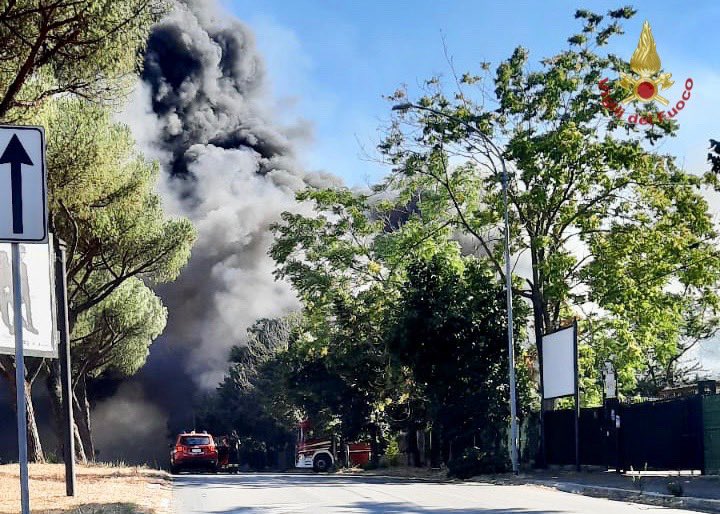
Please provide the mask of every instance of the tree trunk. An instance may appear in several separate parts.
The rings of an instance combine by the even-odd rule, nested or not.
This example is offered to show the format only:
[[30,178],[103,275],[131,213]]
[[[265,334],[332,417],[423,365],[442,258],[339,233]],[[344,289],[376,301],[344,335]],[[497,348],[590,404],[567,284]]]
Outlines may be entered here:
[[75,448],[75,456],[76,462],[83,464],[87,464],[87,459],[80,434],[78,425],[75,421],[73,424],[73,435],[75,442],[74,446]]
[[28,458],[30,462],[45,463],[45,458],[40,438],[35,415],[31,391],[33,386],[29,382],[25,381],[24,386],[24,390],[27,413],[27,426]]
[[[45,462],[45,460],[34,411],[31,392],[32,388],[32,384],[25,380],[23,386],[26,405],[27,437],[28,447],[28,460],[32,462]],[[3,357],[0,366],[2,370],[0,374],[5,378],[10,390],[13,409],[17,416],[15,368],[14,359],[7,357]]]
[[78,380],[73,396],[74,410],[74,414],[79,433],[85,453],[86,458],[93,463],[95,458],[95,452],[92,439],[90,413],[90,406],[87,397],[86,381],[84,377]]
[[439,429],[435,426],[433,426],[430,431],[430,435],[429,439],[430,443],[430,452],[429,467],[434,468],[440,468],[441,450],[439,433]]
[[422,465],[418,443],[417,430],[418,430],[417,425],[413,420],[408,420],[407,439],[407,451],[409,458],[408,466],[421,467]]
[[372,424],[370,428],[371,438],[371,462],[373,466],[378,466],[380,461],[380,450],[379,431],[377,425]]
[[46,385],[50,399],[52,414],[52,420],[54,432],[57,437],[57,445],[55,451],[59,458],[64,455],[63,447],[64,435],[64,421],[62,400],[61,377],[59,359],[53,359],[48,366],[48,375],[46,381]]
[[445,427],[444,426],[440,433],[440,450],[441,448],[440,462],[441,466],[446,465],[450,462],[452,453],[451,449],[452,447],[452,443],[445,431]]

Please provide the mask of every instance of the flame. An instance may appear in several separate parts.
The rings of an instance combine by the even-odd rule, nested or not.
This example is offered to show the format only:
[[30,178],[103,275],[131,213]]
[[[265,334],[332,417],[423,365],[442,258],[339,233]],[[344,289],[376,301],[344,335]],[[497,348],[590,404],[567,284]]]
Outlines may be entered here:
[[661,70],[661,64],[649,22],[645,20],[640,36],[638,45],[632,56],[630,63],[631,69],[640,76],[649,76],[655,74]]

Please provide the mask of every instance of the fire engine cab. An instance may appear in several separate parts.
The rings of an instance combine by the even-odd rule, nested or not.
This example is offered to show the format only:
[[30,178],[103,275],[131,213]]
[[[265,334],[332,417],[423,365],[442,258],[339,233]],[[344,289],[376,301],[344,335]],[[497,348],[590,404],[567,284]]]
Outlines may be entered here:
[[[310,422],[306,420],[298,423],[295,468],[312,469],[316,472],[326,472],[337,466],[338,461],[337,446],[333,438],[327,437],[314,437]],[[345,463],[350,466],[359,466],[370,461],[371,453],[370,443],[355,442],[343,445]]]

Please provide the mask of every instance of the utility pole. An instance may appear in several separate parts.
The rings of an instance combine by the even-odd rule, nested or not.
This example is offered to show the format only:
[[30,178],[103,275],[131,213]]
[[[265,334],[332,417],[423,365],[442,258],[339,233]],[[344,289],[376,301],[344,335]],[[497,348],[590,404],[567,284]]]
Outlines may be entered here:
[[512,296],[512,283],[510,253],[509,213],[508,204],[508,176],[504,158],[501,157],[503,172],[503,180],[504,220],[504,235],[506,279],[507,311],[507,328],[510,394],[511,432],[511,458],[513,473],[517,475],[519,472],[519,463],[518,444],[519,432],[517,418],[516,385],[514,349],[514,330]]

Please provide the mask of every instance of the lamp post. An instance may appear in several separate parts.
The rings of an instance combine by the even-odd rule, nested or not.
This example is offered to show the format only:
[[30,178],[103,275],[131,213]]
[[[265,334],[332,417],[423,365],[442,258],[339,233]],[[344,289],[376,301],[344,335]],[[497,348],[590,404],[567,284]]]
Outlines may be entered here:
[[505,161],[500,150],[487,136],[464,120],[432,108],[410,103],[403,103],[392,107],[392,110],[404,112],[411,110],[425,111],[451,120],[463,125],[470,131],[480,136],[483,140],[493,151],[500,160],[502,167],[502,181],[504,216],[504,249],[505,271],[507,302],[507,327],[510,395],[511,430],[511,457],[513,472],[518,475],[519,469],[518,446],[518,435],[515,366],[513,335],[513,322],[512,289],[510,254],[509,216],[508,201],[508,175]]

